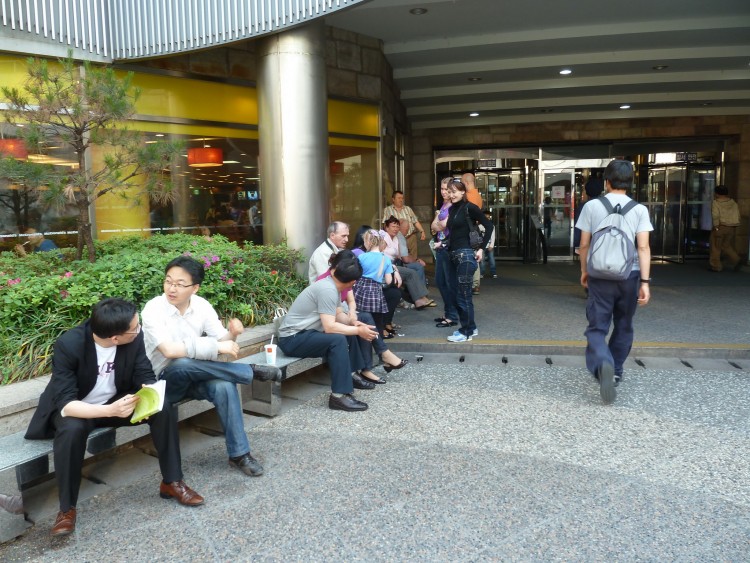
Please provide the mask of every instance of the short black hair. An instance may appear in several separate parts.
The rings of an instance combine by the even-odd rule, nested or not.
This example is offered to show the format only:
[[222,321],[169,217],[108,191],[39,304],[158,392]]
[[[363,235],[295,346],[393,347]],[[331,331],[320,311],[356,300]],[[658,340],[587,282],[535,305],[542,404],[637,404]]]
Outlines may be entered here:
[[181,255],[169,262],[165,268],[165,274],[174,267],[179,267],[185,270],[190,275],[192,283],[200,285],[203,281],[205,276],[205,270],[203,264],[192,257]]
[[633,166],[631,162],[626,160],[613,160],[605,167],[604,176],[605,181],[609,181],[612,189],[627,190],[632,187],[633,177]]
[[352,259],[356,259],[356,256],[351,250],[345,249],[331,255],[329,259],[329,269],[333,269],[337,268],[339,263],[343,260]]
[[355,257],[348,257],[344,259],[341,259],[332,274],[340,283],[347,283],[358,280],[362,277],[363,270],[360,261]]
[[729,191],[727,187],[721,184],[716,186],[714,190],[716,195],[720,195],[727,196],[729,195]]
[[135,304],[129,301],[119,298],[104,298],[93,306],[90,321],[90,326],[94,334],[102,338],[109,338],[127,332],[132,322],[133,318],[137,313],[137,308]]

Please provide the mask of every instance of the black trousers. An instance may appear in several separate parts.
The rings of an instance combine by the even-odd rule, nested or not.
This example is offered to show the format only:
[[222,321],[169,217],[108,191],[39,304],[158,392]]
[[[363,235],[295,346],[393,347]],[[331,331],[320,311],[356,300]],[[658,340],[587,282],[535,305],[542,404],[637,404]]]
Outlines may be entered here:
[[[131,426],[130,418],[112,417],[108,418],[86,419],[71,417],[63,417],[59,412],[52,418],[56,430],[53,445],[55,470],[59,494],[60,510],[66,512],[77,503],[80,487],[83,463],[88,435],[94,429],[100,427],[112,427]],[[160,468],[164,482],[168,483],[182,480],[181,459],[178,430],[177,409],[165,402],[163,410],[144,421],[149,424],[154,445],[158,453]]]

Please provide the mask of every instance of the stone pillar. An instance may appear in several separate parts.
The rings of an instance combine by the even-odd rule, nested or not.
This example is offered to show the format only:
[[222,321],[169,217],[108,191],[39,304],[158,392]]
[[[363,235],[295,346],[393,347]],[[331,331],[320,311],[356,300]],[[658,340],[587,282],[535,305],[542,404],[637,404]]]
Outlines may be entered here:
[[325,28],[321,22],[312,22],[259,40],[257,54],[258,70],[257,74],[260,162],[264,241],[274,244],[286,238],[290,247],[303,249],[307,257],[324,240],[328,221],[328,131],[325,53]]

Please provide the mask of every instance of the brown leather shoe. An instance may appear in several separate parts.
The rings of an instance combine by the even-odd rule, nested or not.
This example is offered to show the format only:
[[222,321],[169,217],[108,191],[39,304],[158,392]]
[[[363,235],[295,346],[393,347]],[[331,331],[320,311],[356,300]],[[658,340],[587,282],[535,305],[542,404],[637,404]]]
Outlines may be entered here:
[[66,512],[59,511],[55,523],[51,530],[51,536],[67,536],[75,530],[76,518],[76,508],[72,507]]
[[160,496],[165,499],[174,498],[182,505],[191,506],[196,506],[204,504],[204,498],[187,486],[184,481],[178,481],[167,484],[162,481],[160,484]]

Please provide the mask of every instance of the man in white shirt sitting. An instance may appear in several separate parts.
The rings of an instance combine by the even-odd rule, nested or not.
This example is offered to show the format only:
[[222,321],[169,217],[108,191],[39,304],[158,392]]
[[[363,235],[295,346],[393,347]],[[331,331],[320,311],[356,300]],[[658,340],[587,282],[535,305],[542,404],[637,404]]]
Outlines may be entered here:
[[309,261],[308,277],[310,285],[314,283],[320,275],[324,273],[328,270],[330,257],[346,247],[349,237],[349,225],[342,222],[334,221],[329,226],[327,230],[327,238],[313,253]]
[[186,397],[210,401],[214,404],[224,431],[230,466],[237,468],[250,477],[262,475],[263,467],[250,453],[250,446],[244,428],[243,412],[236,383],[249,384],[255,379],[262,381],[282,379],[281,371],[273,366],[252,365],[218,361],[218,354],[227,354],[236,358],[240,348],[235,340],[245,329],[237,318],[230,319],[227,329],[223,326],[212,306],[197,294],[205,274],[204,265],[189,256],[178,256],[165,267],[164,293],[150,300],[143,309],[142,316],[147,355],[158,378],[166,380],[167,401],[174,403]]

